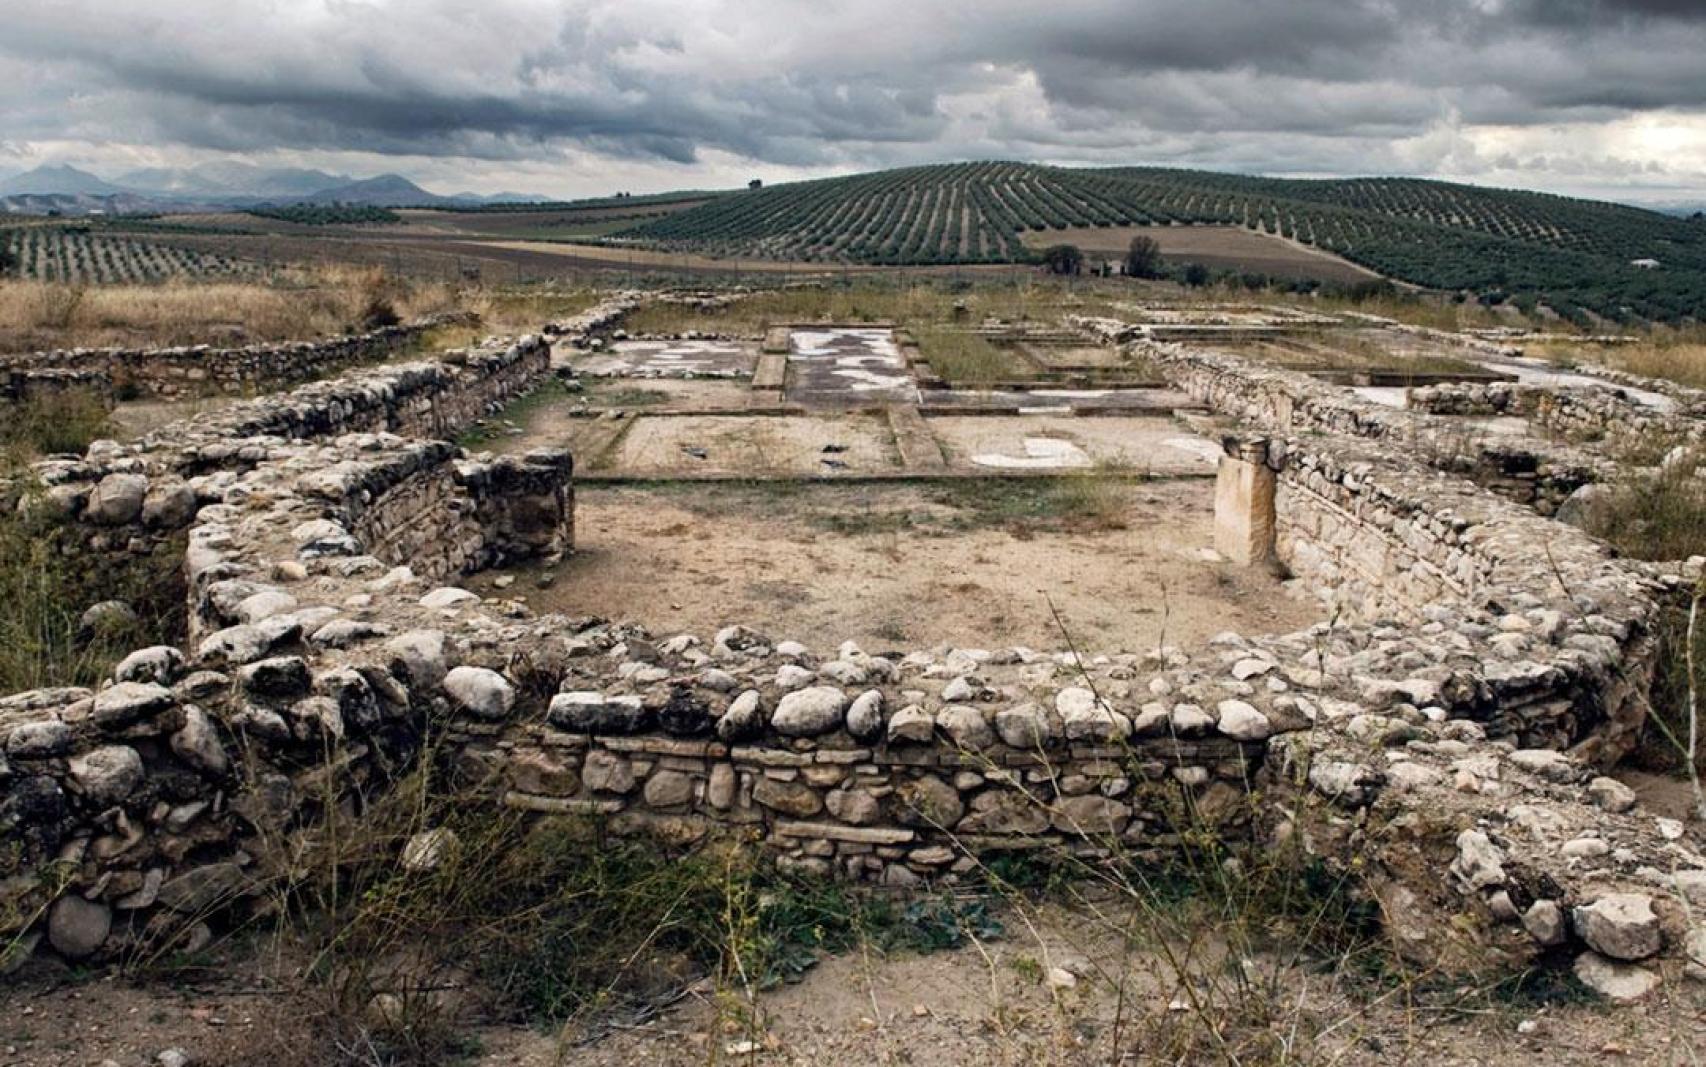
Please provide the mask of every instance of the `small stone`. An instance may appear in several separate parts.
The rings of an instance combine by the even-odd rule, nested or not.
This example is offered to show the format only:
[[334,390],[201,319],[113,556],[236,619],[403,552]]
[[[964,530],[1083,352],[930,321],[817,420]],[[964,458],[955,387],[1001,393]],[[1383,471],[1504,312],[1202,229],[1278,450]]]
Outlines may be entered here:
[[919,778],[904,782],[897,786],[895,793],[901,804],[895,814],[896,820],[907,826],[939,828],[945,830],[953,829],[964,814],[964,805],[957,790],[935,775],[925,775]]
[[784,692],[798,690],[810,685],[816,679],[816,672],[795,664],[789,663],[781,666],[777,671],[775,681],[777,688]]
[[1601,808],[1612,813],[1624,813],[1634,808],[1637,802],[1637,796],[1631,788],[1613,778],[1600,776],[1593,779],[1588,786],[1588,794],[1592,801]]
[[638,696],[607,697],[596,691],[577,691],[554,695],[547,711],[547,719],[551,724],[572,732],[602,735],[624,735],[640,733],[649,727],[653,717]]
[[121,682],[139,682],[166,685],[172,685],[181,674],[184,666],[184,657],[177,648],[170,646],[154,646],[132,652],[123,659],[114,670],[114,680]]
[[1052,990],[1063,991],[1073,989],[1077,984],[1077,979],[1071,972],[1059,967],[1050,967],[1046,973],[1045,980],[1046,986]]
[[447,672],[445,635],[440,631],[424,630],[405,633],[386,641],[384,650],[390,661],[392,671],[414,686],[435,687],[441,683]]
[[1582,983],[1608,999],[1621,1002],[1635,1001],[1645,996],[1658,986],[1660,979],[1656,973],[1640,966],[1615,961],[1590,951],[1578,957],[1574,965],[1574,973]]
[[448,671],[443,682],[445,690],[460,709],[478,718],[494,721],[506,718],[514,706],[516,695],[514,688],[504,676],[490,669],[470,666],[458,666]]
[[1216,726],[1216,720],[1203,709],[1195,704],[1183,703],[1172,706],[1170,717],[1173,731],[1181,735],[1188,736],[1202,733]]
[[830,792],[825,799],[829,812],[839,820],[854,825],[869,825],[876,822],[880,813],[880,804],[875,796],[863,789],[839,789]]
[[1017,707],[1002,709],[995,714],[995,728],[1004,743],[1014,748],[1032,750],[1047,747],[1055,741],[1054,727],[1049,717],[1038,704],[1028,703]]
[[763,731],[763,718],[760,692],[749,688],[734,699],[717,723],[716,730],[719,739],[725,742],[749,740],[758,736]]
[[706,790],[706,800],[713,807],[719,810],[728,810],[734,803],[738,781],[733,765],[726,762],[719,762],[712,767]]
[[1235,662],[1232,668],[1232,676],[1239,681],[1247,681],[1252,678],[1264,675],[1273,670],[1275,665],[1270,661],[1253,658],[1244,658]]
[[120,803],[130,795],[142,781],[144,769],[140,754],[130,746],[116,745],[98,748],[70,761],[69,770],[71,780],[90,803],[104,807]]
[[1056,697],[1056,709],[1061,718],[1065,737],[1070,741],[1107,742],[1120,742],[1131,735],[1131,723],[1127,717],[1109,707],[1105,701],[1098,700],[1093,691],[1084,688],[1072,687],[1060,691]]
[[945,702],[951,703],[969,701],[975,699],[979,690],[968,677],[962,675],[954,678],[942,689],[941,699]]
[[876,741],[882,734],[884,725],[882,716],[883,698],[881,691],[873,689],[860,694],[849,707],[846,716],[846,729],[854,739],[867,743]]
[[1503,867],[1504,855],[1483,832],[1466,829],[1457,836],[1458,853],[1451,865],[1451,871],[1467,886],[1474,889],[1483,889],[1503,885],[1506,877]]
[[752,794],[753,800],[764,806],[796,818],[807,818],[816,814],[823,809],[824,802],[815,790],[801,782],[784,782],[761,776],[755,783]]
[[141,516],[149,484],[147,476],[131,473],[113,473],[103,478],[91,492],[85,511],[86,517],[95,524],[109,526],[124,525],[135,521]]
[[1272,732],[1272,726],[1268,717],[1252,705],[1240,700],[1224,700],[1216,706],[1219,714],[1218,727],[1221,733],[1238,740],[1253,741],[1266,739]]
[[69,725],[55,718],[36,722],[25,723],[14,728],[8,735],[5,748],[7,755],[17,759],[42,759],[67,754],[75,745],[75,734]]
[[905,742],[928,743],[934,739],[935,718],[917,706],[906,706],[894,714],[889,721],[887,735],[890,743]]
[[666,808],[680,806],[691,801],[693,794],[693,779],[685,773],[668,770],[655,771],[647,780],[643,792],[643,796],[647,804],[655,808]]
[[1563,943],[1567,935],[1563,909],[1554,901],[1538,900],[1523,914],[1522,921],[1525,929],[1540,946],[1552,947]]
[[804,737],[818,736],[835,730],[842,725],[848,697],[837,687],[816,686],[789,693],[782,697],[771,719],[771,726],[776,732],[785,736]]
[[1590,948],[1613,960],[1636,961],[1655,955],[1662,946],[1662,937],[1658,919],[1651,908],[1651,899],[1645,895],[1630,893],[1613,893],[1601,897],[1589,905],[1576,907],[1572,913],[1573,926]]
[[974,706],[952,705],[941,710],[936,717],[936,724],[957,747],[963,750],[977,752],[993,746],[996,740],[996,734],[980,709]]
[[400,857],[400,862],[404,870],[414,873],[429,871],[437,868],[458,843],[458,836],[447,827],[438,827],[412,835],[405,844]]
[[91,717],[96,724],[107,730],[119,730],[151,717],[174,705],[175,701],[171,690],[157,684],[141,682],[120,682],[98,692],[93,699]]
[[213,721],[201,708],[189,704],[183,710],[183,725],[169,737],[169,745],[176,756],[198,771],[210,777],[222,777],[229,769],[229,762]]
[[90,901],[73,894],[67,894],[56,901],[49,913],[48,940],[53,949],[70,960],[81,960],[93,955],[106,940],[111,931],[112,917],[111,910],[101,903]]
[[637,783],[630,761],[600,749],[594,749],[587,754],[582,771],[582,779],[587,788],[594,791],[625,795],[633,791]]
[[439,610],[456,607],[480,600],[477,595],[465,589],[454,587],[442,587],[431,591],[420,598],[419,603],[424,608]]

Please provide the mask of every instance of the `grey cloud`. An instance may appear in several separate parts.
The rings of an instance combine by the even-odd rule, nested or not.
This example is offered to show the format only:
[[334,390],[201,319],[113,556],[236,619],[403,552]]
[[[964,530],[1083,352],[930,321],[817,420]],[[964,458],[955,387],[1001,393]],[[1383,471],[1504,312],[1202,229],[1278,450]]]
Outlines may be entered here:
[[488,0],[477,7],[440,0],[296,8],[253,0],[185,0],[161,12],[118,0],[15,0],[0,48],[0,138],[15,141],[155,142],[224,152],[339,151],[499,162],[561,159],[568,152],[692,167],[708,151],[786,167],[863,166],[976,156],[1026,156],[1112,162],[1172,162],[1292,170],[1403,166],[1393,144],[1422,136],[1442,121],[1530,128],[1566,121],[1607,122],[1635,112],[1706,110],[1706,4],[1678,0],[1198,0],[1187,7],[1159,0],[940,0],[717,0],[672,6],[667,0],[573,0],[553,8],[517,0]]

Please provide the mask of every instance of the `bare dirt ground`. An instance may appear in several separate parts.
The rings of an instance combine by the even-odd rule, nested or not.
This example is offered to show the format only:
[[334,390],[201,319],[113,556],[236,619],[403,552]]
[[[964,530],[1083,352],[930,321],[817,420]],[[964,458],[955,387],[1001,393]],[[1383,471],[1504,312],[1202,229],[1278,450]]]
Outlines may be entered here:
[[[536,610],[637,620],[658,633],[692,632],[707,638],[725,624],[740,623],[826,649],[850,638],[870,650],[948,643],[972,647],[1023,645],[1047,651],[1066,647],[1051,602],[1081,647],[1099,652],[1146,651],[1161,642],[1187,644],[1229,630],[1284,633],[1320,619],[1318,604],[1286,592],[1275,579],[1205,560],[1201,551],[1212,543],[1211,482],[1200,481],[1066,488],[1118,495],[1087,501],[1040,483],[979,481],[955,485],[696,485],[662,488],[581,486],[577,494],[577,552],[558,569],[551,588],[539,590],[528,573],[504,594],[521,596]],[[487,587],[494,576],[476,578],[475,587]]]
[[[1695,1064],[1706,1025],[1706,990],[1694,983],[1666,983],[1666,996],[1618,1009],[1584,1001],[1488,997],[1470,989],[1423,992],[1416,987],[1354,978],[1323,960],[1295,959],[1261,951],[1234,962],[1222,943],[1168,943],[1173,959],[1194,952],[1196,978],[1187,989],[1162,951],[1121,942],[1064,904],[1013,902],[996,910],[1003,936],[928,955],[866,947],[824,959],[791,984],[760,992],[708,978],[688,987],[687,996],[644,1020],[592,1016],[584,1026],[558,1029],[466,1020],[468,1063],[484,1067],[687,1067],[736,1063],[756,1067],[845,1067],[880,1064],[1082,1067],[1111,1064],[1273,1063],[1477,1067],[1514,1064],[1602,1067],[1606,1064]],[[220,952],[214,967],[175,978],[132,979],[63,973],[34,975],[0,989],[0,1063],[10,1067],[145,1067],[166,1049],[182,1049],[198,1067],[329,1063],[320,987],[302,982],[296,950],[264,940]]]
[[1028,232],[1022,237],[1029,246],[1038,247],[1062,243],[1073,244],[1094,255],[1123,257],[1134,236],[1150,237],[1158,243],[1163,258],[1238,270],[1352,283],[1379,279],[1378,274],[1343,259],[1278,236],[1230,226],[1133,226],[1125,227],[1092,227]]

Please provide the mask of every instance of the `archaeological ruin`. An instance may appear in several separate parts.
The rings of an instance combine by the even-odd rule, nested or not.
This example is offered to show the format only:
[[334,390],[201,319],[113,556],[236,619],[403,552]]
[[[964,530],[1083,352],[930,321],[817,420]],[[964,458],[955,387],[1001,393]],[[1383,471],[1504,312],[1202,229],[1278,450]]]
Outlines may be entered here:
[[[340,807],[356,813],[423,760],[435,760],[486,803],[543,817],[573,815],[671,847],[736,833],[789,867],[899,891],[971,878],[985,856],[1044,848],[1164,858],[1195,825],[1247,843],[1297,839],[1335,869],[1354,870],[1399,951],[1447,969],[1548,960],[1619,999],[1706,976],[1706,843],[1679,822],[1650,814],[1610,772],[1631,750],[1647,716],[1664,615],[1684,603],[1703,562],[1634,563],[1555,515],[1619,464],[1607,441],[1652,428],[1698,443],[1706,396],[1668,384],[1603,375],[1586,384],[1524,380],[1508,344],[1443,335],[1500,379],[1393,390],[1277,367],[1237,352],[1320,323],[1258,308],[1218,322],[1080,317],[1030,345],[1069,370],[1030,390],[960,390],[929,379],[908,339],[886,325],[802,324],[766,340],[628,336],[623,322],[645,296],[623,292],[545,332],[420,359],[361,366],[398,348],[416,328],[277,352],[53,353],[7,363],[14,401],[71,376],[156,394],[266,391],[142,437],[40,462],[7,501],[49,523],[64,552],[112,574],[165,555],[173,561],[184,618],[179,641],[133,650],[99,687],[41,689],[0,698],[1,914],[17,947],[76,961],[112,958],[150,939],[204,939],[281,876],[278,847]],[[1036,434],[1022,419],[1152,419],[1151,472],[1213,484],[1214,549],[1227,565],[1278,573],[1320,607],[1320,621],[1291,633],[1223,633],[1198,643],[1108,650],[1082,632],[1069,648],[875,646],[828,633],[776,633],[744,617],[703,633],[652,632],[643,602],[623,618],[533,612],[518,596],[468,588],[481,572],[563,559],[577,546],[576,487],[602,453],[640,478],[668,460],[722,473],[706,435],[739,419],[809,419],[824,411],[872,414],[881,448],[851,437],[808,451],[800,478],[1017,477],[1095,467],[1095,439]],[[707,390],[678,413],[575,415],[597,448],[464,449],[454,440],[548,383],[605,377]],[[1161,382],[1124,381],[1077,350],[1141,358]],[[983,424],[1019,435],[995,446],[972,434]]]

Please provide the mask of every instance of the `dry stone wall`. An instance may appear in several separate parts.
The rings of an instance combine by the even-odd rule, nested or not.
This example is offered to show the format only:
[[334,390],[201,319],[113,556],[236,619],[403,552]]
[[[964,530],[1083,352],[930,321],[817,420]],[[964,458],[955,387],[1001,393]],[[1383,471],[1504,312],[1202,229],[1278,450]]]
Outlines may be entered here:
[[70,373],[103,396],[121,395],[166,398],[203,395],[246,395],[304,381],[354,364],[378,360],[404,350],[433,330],[447,326],[477,324],[478,317],[464,312],[433,316],[422,321],[321,340],[222,347],[203,345],[162,348],[82,348],[0,356],[0,371],[26,388],[7,392],[7,399],[20,400],[44,387],[44,377],[55,371]]
[[424,733],[446,739],[439,755],[467,787],[537,816],[582,815],[679,843],[724,830],[746,834],[785,864],[896,885],[960,880],[994,852],[1043,848],[1164,858],[1205,824],[1266,843],[1291,837],[1351,873],[1381,902],[1401,949],[1454,967],[1451,947],[1465,942],[1519,961],[1566,951],[1590,977],[1610,967],[1657,975],[1701,935],[1686,904],[1706,891],[1706,856],[1681,827],[1653,826],[1618,783],[1598,776],[1638,727],[1658,602],[1689,579],[1624,565],[1588,538],[1395,449],[1380,436],[1274,432],[1282,392],[1252,367],[1181,350],[1163,365],[1252,422],[1280,484],[1281,550],[1289,565],[1342,606],[1333,620],[1290,635],[1220,635],[1203,647],[1098,655],[1024,649],[811,647],[734,623],[713,635],[654,635],[631,623],[532,615],[523,604],[443,584],[442,574],[566,548],[569,462],[564,456],[462,457],[448,444],[374,432],[304,441],[270,438],[235,446],[207,485],[183,556],[193,623],[186,647],[139,650],[98,691],[40,690],[1,702],[5,833],[25,845],[3,884],[15,926],[71,958],[101,957],[149,936],[188,936],[279,874],[276,843],[311,833],[328,803],[355,808],[418,758]]

